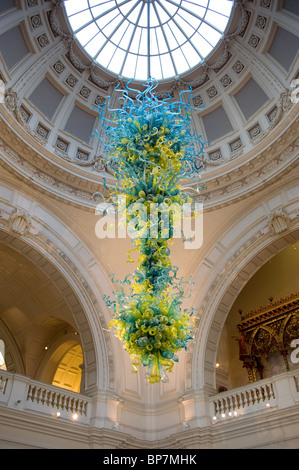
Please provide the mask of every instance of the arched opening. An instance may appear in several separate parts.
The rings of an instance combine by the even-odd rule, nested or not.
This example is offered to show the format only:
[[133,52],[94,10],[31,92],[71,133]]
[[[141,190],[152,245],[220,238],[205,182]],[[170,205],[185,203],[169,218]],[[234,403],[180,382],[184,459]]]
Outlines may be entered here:
[[76,392],[80,393],[82,371],[83,359],[83,354],[81,346],[78,344],[73,345],[70,341],[70,343],[63,343],[63,349],[67,349],[60,361],[57,367],[52,383],[53,385],[70,390]]
[[[5,326],[1,334],[4,339],[8,335],[15,345],[15,349],[21,358],[24,368],[20,371],[17,359],[14,360],[15,352],[10,350],[14,365],[14,372],[22,373],[36,380],[40,362],[47,351],[48,345],[56,335],[63,334],[64,330],[76,327],[69,307],[56,286],[47,276],[28,256],[32,258],[36,257],[36,253],[28,247],[27,252],[27,257],[17,251],[11,247],[1,243],[0,248],[1,263],[0,314],[1,323]],[[37,259],[42,260],[41,255]]]
[[71,288],[59,270],[39,252],[26,242],[0,230],[0,255],[1,259],[0,274],[1,279],[0,296],[0,338],[5,346],[3,353],[5,366],[8,371],[27,376],[33,379],[75,391],[84,393],[85,380],[82,373],[89,366],[84,359],[84,344],[81,340],[80,331],[77,325],[77,315],[80,315],[81,322],[85,315]]
[[7,368],[5,360],[5,345],[4,341],[0,339],[0,370],[7,370]]
[[298,364],[292,360],[291,341],[299,336],[299,310],[296,300],[299,296],[298,288],[299,242],[288,246],[268,260],[248,281],[237,297],[230,310],[222,330],[217,353],[216,368],[216,387],[218,391],[239,387],[250,382],[298,368]]

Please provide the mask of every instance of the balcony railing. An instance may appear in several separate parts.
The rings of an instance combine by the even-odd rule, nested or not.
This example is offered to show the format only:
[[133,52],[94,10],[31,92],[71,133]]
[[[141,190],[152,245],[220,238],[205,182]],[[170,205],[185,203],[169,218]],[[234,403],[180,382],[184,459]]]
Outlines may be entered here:
[[91,407],[91,398],[85,396],[71,391],[47,384],[35,381],[27,377],[11,373],[4,371],[0,371],[0,406],[3,405],[20,410],[25,410],[38,412],[58,418],[63,418],[78,421],[82,423],[89,423]]
[[289,407],[299,403],[299,370],[284,373],[243,386],[236,389],[228,390],[210,398],[210,404],[211,416],[214,422],[218,422],[230,417],[239,416],[261,411],[266,409],[283,408]]
[[[69,420],[74,420],[84,424],[89,424],[91,418],[92,398],[54,386],[42,383],[20,375],[0,370],[0,405],[26,412],[27,411],[39,413],[53,417]],[[217,423],[235,417],[259,412],[268,409],[280,409],[290,407],[299,404],[299,370],[287,372],[218,394],[209,398],[210,416],[212,422]]]

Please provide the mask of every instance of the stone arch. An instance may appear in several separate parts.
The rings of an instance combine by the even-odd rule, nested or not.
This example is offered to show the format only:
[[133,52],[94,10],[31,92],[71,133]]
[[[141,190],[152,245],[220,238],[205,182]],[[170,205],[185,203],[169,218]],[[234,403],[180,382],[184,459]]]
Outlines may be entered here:
[[25,369],[23,361],[22,356],[17,346],[13,336],[1,319],[0,322],[1,339],[4,339],[6,350],[6,364],[9,371],[17,370],[21,375],[25,375]]
[[[53,339],[39,367],[37,375],[37,380],[43,382],[52,383],[52,381],[56,371],[58,363],[62,360],[63,357],[70,348],[81,344],[80,336],[74,332],[63,331],[61,335],[60,332]],[[80,388],[84,389],[84,384],[82,384]]]
[[[74,237],[74,233],[68,233],[68,228],[64,226],[62,222],[55,219],[61,226],[64,239],[60,237],[51,238],[49,232],[41,223],[37,223],[23,207],[29,207],[33,202],[23,195],[19,198],[22,202],[22,207],[18,207],[16,203],[11,200],[17,201],[20,193],[4,185],[2,194],[10,196],[6,200],[2,197],[2,208],[0,218],[0,238],[1,242],[11,246],[25,256],[29,256],[31,260],[42,269],[45,273],[55,284],[57,288],[61,291],[70,308],[76,324],[76,329],[80,337],[84,358],[84,373],[85,393],[90,394],[95,393],[97,389],[107,390],[113,383],[113,364],[109,337],[104,330],[103,318],[97,296],[84,276],[84,267],[74,263],[68,255],[68,236]],[[27,224],[12,224],[11,217],[18,213]],[[55,218],[47,209],[41,208],[51,219]]]
[[[270,259],[288,246],[293,244],[299,240],[299,227],[297,203],[297,197],[288,187],[289,199],[287,201],[287,191],[281,191],[280,195],[288,207],[288,222],[283,231],[278,231],[274,233],[269,224],[272,217],[265,209],[265,203],[259,206],[254,207],[237,222],[247,229],[238,234],[238,240],[232,238],[230,245],[233,249],[227,251],[227,256],[223,256],[215,272],[214,279],[209,282],[209,288],[202,302],[202,317],[197,335],[192,358],[189,358],[189,367],[192,371],[192,383],[194,389],[203,389],[209,394],[215,394],[216,388],[216,357],[221,333],[230,310],[236,298],[250,278]],[[277,200],[277,194],[268,198],[268,202]],[[259,217],[253,221],[252,215],[259,212]],[[251,223],[246,223],[246,217]],[[292,185],[293,192],[296,185]]]
[[236,298],[252,275],[253,275],[269,260],[285,248],[299,240],[299,228],[279,237],[275,240],[271,240],[258,250],[254,251],[251,258],[247,262],[240,266],[236,266],[235,269],[228,278],[220,300],[216,308],[210,327],[206,342],[204,373],[203,375],[204,381],[201,386],[206,387],[211,391],[215,389],[215,381],[216,375],[215,368],[218,345],[223,327],[228,314]]

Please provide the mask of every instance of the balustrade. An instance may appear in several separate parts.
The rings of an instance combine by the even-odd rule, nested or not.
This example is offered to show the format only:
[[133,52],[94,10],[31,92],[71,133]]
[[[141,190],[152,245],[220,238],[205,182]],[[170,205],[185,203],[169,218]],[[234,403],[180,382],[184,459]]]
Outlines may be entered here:
[[276,404],[276,400],[273,383],[270,381],[265,383],[259,384],[259,382],[255,383],[254,386],[246,387],[246,386],[217,395],[217,398],[213,397],[214,411],[214,417],[230,414],[240,414],[249,411],[257,411],[261,407],[257,405]]
[[54,386],[38,382],[26,377],[4,371],[1,371],[0,378],[0,403],[4,404],[9,407],[16,407],[20,410],[36,411],[48,414],[52,416],[60,416],[67,419],[74,419],[74,414],[79,422],[89,423],[91,403],[91,398],[82,395],[68,390],[59,388]]
[[[64,419],[73,420],[75,415],[79,423],[90,424],[92,398],[64,389],[51,385],[38,382],[22,376],[5,371],[0,372],[0,406],[18,409],[19,411],[40,413],[53,417],[59,416]],[[210,406],[210,417],[215,422],[231,416],[240,416],[259,412],[268,408],[273,409],[279,409],[293,406],[299,402],[299,370],[281,374],[230,390],[208,398]]]
[[268,408],[275,409],[279,409],[294,405],[299,402],[299,369],[295,371],[279,374],[270,378],[257,381],[241,387],[223,392],[210,398],[211,409],[211,416],[215,422],[222,418],[226,418],[230,416],[238,416],[261,411]]

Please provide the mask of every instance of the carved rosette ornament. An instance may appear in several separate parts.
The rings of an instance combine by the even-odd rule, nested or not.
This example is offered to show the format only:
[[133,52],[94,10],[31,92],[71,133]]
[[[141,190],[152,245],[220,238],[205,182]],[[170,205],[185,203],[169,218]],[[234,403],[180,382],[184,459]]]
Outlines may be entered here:
[[36,132],[31,129],[27,123],[21,106],[19,97],[17,92],[10,88],[5,95],[5,104],[7,109],[14,114],[17,120],[28,133],[38,142],[44,145],[46,141],[46,139]]

